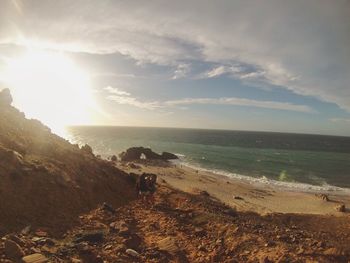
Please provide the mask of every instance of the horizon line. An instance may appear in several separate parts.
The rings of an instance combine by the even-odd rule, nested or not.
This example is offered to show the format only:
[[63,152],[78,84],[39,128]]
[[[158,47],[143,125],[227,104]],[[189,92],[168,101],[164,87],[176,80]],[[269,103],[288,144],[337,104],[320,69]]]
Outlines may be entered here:
[[254,133],[252,132],[263,133],[273,133],[284,134],[305,135],[324,136],[337,137],[341,137],[350,138],[350,135],[340,135],[328,134],[300,132],[289,132],[281,131],[259,130],[252,130],[236,129],[214,128],[201,128],[195,127],[197,128],[191,127],[176,127],[154,126],[138,126],[116,125],[102,125],[98,124],[94,125],[81,124],[83,125],[69,125],[65,126],[65,128],[74,127],[98,127],[103,128],[101,127],[110,128],[116,127],[121,128],[148,128],[169,129],[175,129],[194,130],[198,130],[217,131],[221,131],[242,132],[249,132]]

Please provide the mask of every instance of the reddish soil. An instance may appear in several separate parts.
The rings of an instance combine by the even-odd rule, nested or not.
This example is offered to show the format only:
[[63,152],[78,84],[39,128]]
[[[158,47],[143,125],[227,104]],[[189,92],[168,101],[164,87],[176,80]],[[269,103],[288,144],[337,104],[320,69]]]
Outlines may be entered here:
[[[16,236],[21,240],[26,254],[38,252],[43,254],[53,262],[260,262],[348,262],[350,258],[350,251],[348,245],[350,241],[350,222],[349,217],[335,217],[302,215],[274,214],[265,217],[254,213],[239,213],[206,195],[193,195],[174,190],[164,184],[158,188],[154,205],[146,204],[140,200],[134,201],[111,212],[109,206],[105,208],[101,207],[87,214],[80,216],[80,224],[67,232],[64,239],[43,238],[36,241],[37,234],[21,235]],[[127,253],[127,249],[134,249],[139,255],[131,255]],[[0,250],[0,255],[3,247],[1,243]],[[8,262],[4,258],[2,262]]]

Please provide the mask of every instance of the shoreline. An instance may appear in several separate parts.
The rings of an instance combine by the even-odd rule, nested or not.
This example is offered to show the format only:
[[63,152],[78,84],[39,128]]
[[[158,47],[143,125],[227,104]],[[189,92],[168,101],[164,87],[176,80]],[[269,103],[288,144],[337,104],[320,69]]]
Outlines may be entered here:
[[249,184],[253,186],[260,187],[270,187],[280,191],[284,190],[292,192],[311,193],[315,194],[319,193],[326,194],[331,194],[335,193],[338,195],[350,195],[350,188],[341,187],[327,184],[323,185],[316,185],[300,182],[296,182],[280,181],[268,178],[264,176],[258,178],[247,175],[229,172],[221,170],[213,170],[194,165],[184,162],[172,162],[175,166],[183,166],[196,171],[197,170],[206,173],[222,177]]
[[[137,162],[135,168],[131,168],[126,164],[121,164],[120,168],[128,172],[138,173],[139,174],[143,172],[154,173],[158,175],[158,182],[164,183],[165,182],[175,188],[190,193],[198,193],[205,190],[211,197],[216,199],[235,208],[239,211],[249,211],[256,212],[263,215],[273,213],[317,214],[321,215],[348,216],[348,210],[344,213],[336,211],[335,207],[344,203],[346,207],[350,207],[350,195],[334,191],[302,191],[302,189],[292,189],[282,188],[278,186],[260,183],[254,183],[205,170],[198,170],[180,163],[175,164],[171,163],[165,165]],[[329,197],[329,201],[326,201],[316,194],[325,194]]]

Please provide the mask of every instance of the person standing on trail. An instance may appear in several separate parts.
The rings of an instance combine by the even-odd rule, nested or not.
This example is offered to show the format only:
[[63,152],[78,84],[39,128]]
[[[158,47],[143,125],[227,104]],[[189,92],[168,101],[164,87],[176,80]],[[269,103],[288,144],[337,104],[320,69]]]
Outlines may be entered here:
[[143,202],[150,204],[154,202],[154,194],[156,190],[156,184],[157,176],[154,174],[142,173],[144,174],[140,175],[137,181],[136,188],[138,196],[141,196]]

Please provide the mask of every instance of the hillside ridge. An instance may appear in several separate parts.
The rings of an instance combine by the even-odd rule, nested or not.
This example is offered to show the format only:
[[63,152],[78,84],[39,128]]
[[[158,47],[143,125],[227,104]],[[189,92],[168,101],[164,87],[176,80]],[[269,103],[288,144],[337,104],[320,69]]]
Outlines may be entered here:
[[131,178],[124,172],[115,167],[113,163],[96,157],[89,146],[79,147],[52,133],[50,129],[37,120],[31,119],[26,119],[24,114],[12,106],[12,98],[9,90],[5,89],[0,92],[0,214],[0,233],[6,233],[28,226],[49,228],[56,233],[62,233],[75,222],[78,215],[95,208],[101,203],[106,202],[118,207],[135,198],[134,184]]

